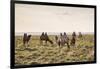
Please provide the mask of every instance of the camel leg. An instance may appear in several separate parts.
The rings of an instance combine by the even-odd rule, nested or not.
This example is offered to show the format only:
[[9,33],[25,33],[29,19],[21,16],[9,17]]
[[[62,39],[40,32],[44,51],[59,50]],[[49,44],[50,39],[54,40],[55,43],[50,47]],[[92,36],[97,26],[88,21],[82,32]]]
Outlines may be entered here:
[[23,45],[26,49],[26,46],[27,42],[25,41],[24,40]]
[[58,42],[59,48],[61,44],[59,43],[61,42]]
[[47,39],[45,42],[46,46],[47,44]]
[[26,49],[28,46],[28,42],[26,42]]
[[23,41],[23,46],[25,46],[25,41]]
[[68,48],[70,48],[68,41],[67,44]]

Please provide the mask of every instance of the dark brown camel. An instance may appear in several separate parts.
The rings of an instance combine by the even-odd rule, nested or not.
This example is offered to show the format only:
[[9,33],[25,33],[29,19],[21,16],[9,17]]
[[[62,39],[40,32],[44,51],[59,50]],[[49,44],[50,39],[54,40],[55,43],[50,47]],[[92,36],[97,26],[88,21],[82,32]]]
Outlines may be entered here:
[[70,45],[75,46],[76,41],[76,37],[74,36],[73,35],[70,43]]
[[82,38],[82,33],[80,31],[78,37],[81,38]]
[[47,41],[51,43],[52,45],[53,43],[54,42],[50,40],[46,32],[45,35],[43,31],[40,37],[40,44],[44,44],[43,43],[44,40],[47,45]]
[[[27,33],[24,33],[23,40],[23,44],[25,47],[26,43],[28,45],[29,41],[31,37],[31,35],[27,35]],[[27,47],[27,46],[26,46],[26,47]]]
[[72,34],[73,35],[71,36],[76,38],[76,33],[74,31]]

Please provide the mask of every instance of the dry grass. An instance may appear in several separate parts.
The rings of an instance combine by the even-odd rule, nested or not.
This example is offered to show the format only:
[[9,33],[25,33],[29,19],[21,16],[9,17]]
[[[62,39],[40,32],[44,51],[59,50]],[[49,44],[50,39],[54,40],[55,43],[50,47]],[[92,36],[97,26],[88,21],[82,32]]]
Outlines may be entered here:
[[[29,44],[28,48],[25,48],[25,46],[23,46],[22,40],[22,36],[16,36],[15,39],[15,64],[18,65],[24,65],[39,64],[46,64],[61,63],[76,62],[91,61],[95,60],[94,59],[94,39],[93,35],[84,35],[82,39],[81,37],[81,39],[77,38],[76,45],[75,47],[71,46],[70,47],[72,48],[68,49],[67,45],[60,47],[57,45],[56,44],[52,45],[48,43],[47,45],[40,45],[39,38],[39,36],[32,36],[32,37]],[[49,35],[50,39],[52,39],[54,42],[54,37],[52,34],[50,37]],[[69,37],[71,38],[70,34]]]

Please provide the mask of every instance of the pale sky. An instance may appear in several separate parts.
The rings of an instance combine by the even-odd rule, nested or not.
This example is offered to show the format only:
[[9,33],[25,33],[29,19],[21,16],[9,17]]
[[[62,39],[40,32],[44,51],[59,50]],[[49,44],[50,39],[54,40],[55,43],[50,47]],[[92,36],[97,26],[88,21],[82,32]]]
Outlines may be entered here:
[[67,7],[55,6],[37,5],[21,4],[16,4],[15,7],[15,31],[16,33],[23,32],[74,32],[72,31],[79,32],[94,32],[94,9],[92,8],[87,8],[71,7]]

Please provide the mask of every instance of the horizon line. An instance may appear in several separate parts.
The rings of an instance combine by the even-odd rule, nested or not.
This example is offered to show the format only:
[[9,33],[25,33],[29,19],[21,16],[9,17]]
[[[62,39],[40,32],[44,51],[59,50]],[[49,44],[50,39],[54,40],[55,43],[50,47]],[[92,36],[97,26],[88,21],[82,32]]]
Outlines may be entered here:
[[[15,32],[15,35],[23,35],[25,33],[33,35],[41,35],[42,32]],[[48,35],[59,35],[61,33],[65,33],[63,32],[47,32]],[[80,32],[83,34],[94,34],[94,32]],[[65,32],[68,34],[72,34],[74,32]],[[77,35],[79,32],[76,32]]]

